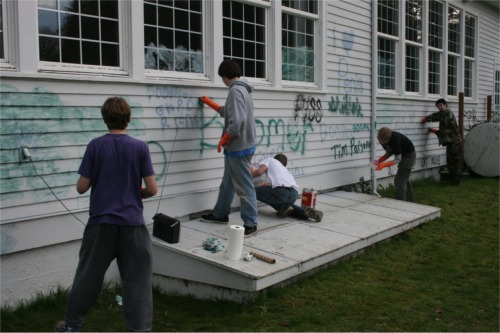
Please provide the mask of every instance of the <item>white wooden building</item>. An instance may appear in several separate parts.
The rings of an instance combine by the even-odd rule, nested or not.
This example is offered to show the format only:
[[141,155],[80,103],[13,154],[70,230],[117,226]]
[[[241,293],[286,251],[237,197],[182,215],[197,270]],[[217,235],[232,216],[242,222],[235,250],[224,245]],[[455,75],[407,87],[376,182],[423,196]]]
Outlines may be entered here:
[[[487,96],[493,96],[494,106],[500,104],[500,18],[498,1],[374,0],[232,0],[181,1],[133,0],[81,1],[38,0],[0,0],[0,67],[1,147],[0,151],[1,205],[1,305],[10,305],[72,282],[84,226],[68,210],[86,224],[89,196],[76,193],[77,171],[87,143],[107,130],[101,118],[100,107],[107,97],[116,95],[125,97],[132,107],[132,121],[127,133],[149,143],[160,194],[145,202],[145,217],[148,222],[158,210],[180,220],[214,206],[223,170],[223,159],[216,149],[223,123],[216,113],[200,104],[198,98],[206,94],[222,105],[228,92],[217,72],[219,63],[227,57],[239,60],[245,76],[253,85],[258,144],[253,163],[282,151],[288,156],[290,169],[301,186],[327,191],[359,182],[361,177],[375,184],[390,181],[396,167],[374,173],[369,167],[370,161],[384,152],[376,140],[376,131],[384,125],[401,132],[412,140],[418,152],[413,177],[429,177],[446,164],[445,151],[420,122],[422,117],[436,111],[434,101],[443,96],[458,117],[459,93],[464,95],[465,125],[486,119]],[[19,148],[28,148],[30,158],[22,154]]]

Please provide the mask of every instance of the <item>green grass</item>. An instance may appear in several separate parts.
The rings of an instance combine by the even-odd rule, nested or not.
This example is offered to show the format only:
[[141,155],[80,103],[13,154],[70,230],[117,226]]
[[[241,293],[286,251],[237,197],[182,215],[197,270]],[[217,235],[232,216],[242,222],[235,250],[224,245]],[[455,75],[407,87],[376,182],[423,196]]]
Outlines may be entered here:
[[[366,250],[363,254],[282,288],[269,290],[252,303],[242,304],[219,301],[203,301],[185,297],[168,296],[154,289],[154,331],[417,331],[434,332],[438,331],[499,332],[499,179],[472,177],[466,178],[458,188],[429,180],[413,182],[416,202],[442,208],[441,217]],[[67,290],[57,290],[47,296],[43,296],[14,310],[4,308],[1,312],[1,331],[52,331],[55,323],[63,317],[67,298]],[[120,287],[110,286],[102,294],[97,304],[87,318],[83,327],[84,331],[124,331],[121,309],[115,302],[115,295],[120,294]],[[393,197],[393,187],[378,191],[383,197]]]

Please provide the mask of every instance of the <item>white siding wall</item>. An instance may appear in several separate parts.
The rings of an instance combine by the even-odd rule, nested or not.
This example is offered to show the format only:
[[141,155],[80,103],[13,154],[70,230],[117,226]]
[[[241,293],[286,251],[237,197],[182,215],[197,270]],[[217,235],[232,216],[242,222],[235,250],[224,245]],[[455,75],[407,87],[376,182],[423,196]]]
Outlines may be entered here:
[[[132,107],[132,121],[127,133],[149,143],[159,187],[160,212],[184,220],[191,214],[214,207],[223,170],[223,157],[215,149],[221,133],[222,119],[208,107],[201,108],[198,96],[207,95],[223,105],[228,90],[222,84],[151,81],[143,79],[79,77],[38,73],[30,74],[2,72],[0,107],[2,117],[0,162],[1,170],[1,281],[2,306],[41,292],[47,292],[56,285],[70,286],[83,225],[69,214],[34,171],[33,165],[58,198],[80,219],[86,223],[89,194],[79,195],[76,191],[77,171],[87,143],[107,131],[100,114],[100,107],[107,97],[117,95],[125,97]],[[326,1],[323,6],[325,21],[323,34],[325,61],[321,66],[326,85],[322,90],[279,88],[257,85],[254,96],[257,131],[259,142],[253,162],[257,163],[264,158],[283,151],[289,157],[289,167],[301,186],[324,190],[358,182],[361,177],[370,178],[371,127],[371,69],[372,53],[371,1]],[[377,128],[386,125],[407,134],[417,147],[417,170],[445,164],[444,150],[438,147],[436,139],[426,133],[419,121],[421,117],[435,110],[433,100],[395,98],[377,98]],[[468,6],[479,16],[478,100],[469,102],[466,108],[475,108],[481,116],[485,114],[485,96],[492,93],[494,56],[498,57],[498,29],[498,16],[489,9],[469,2]],[[145,217],[149,224],[158,209],[159,195],[145,202]],[[33,162],[19,162],[18,148],[29,146]],[[301,98],[313,102],[316,112],[308,112],[295,106]],[[50,261],[43,270],[37,261],[55,256],[60,259]],[[376,175],[386,177],[391,171],[387,169]],[[449,106],[456,111],[457,103],[452,101]],[[383,154],[377,144],[378,155]]]

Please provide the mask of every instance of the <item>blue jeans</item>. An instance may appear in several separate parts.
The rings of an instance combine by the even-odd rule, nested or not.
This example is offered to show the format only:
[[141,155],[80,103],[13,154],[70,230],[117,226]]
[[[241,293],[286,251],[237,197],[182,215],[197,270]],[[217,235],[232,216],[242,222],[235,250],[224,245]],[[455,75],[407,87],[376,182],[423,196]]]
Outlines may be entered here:
[[213,216],[220,218],[230,215],[231,206],[235,193],[239,196],[241,202],[240,213],[245,226],[252,227],[257,226],[257,202],[255,189],[252,176],[250,172],[251,160],[254,154],[240,157],[224,156],[224,172],[217,201],[213,210]]
[[296,217],[303,220],[308,218],[303,208],[294,204],[298,196],[298,192],[293,188],[275,187],[274,189],[269,186],[260,186],[255,189],[257,197],[257,200],[265,203],[273,207],[276,211],[280,211],[287,208],[288,206],[292,206],[293,212],[289,216]]

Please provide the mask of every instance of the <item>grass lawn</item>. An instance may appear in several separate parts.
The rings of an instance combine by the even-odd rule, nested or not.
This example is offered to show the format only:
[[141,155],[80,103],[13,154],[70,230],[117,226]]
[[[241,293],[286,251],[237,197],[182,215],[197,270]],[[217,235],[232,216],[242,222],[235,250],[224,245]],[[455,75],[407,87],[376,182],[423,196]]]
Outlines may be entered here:
[[[185,297],[168,296],[154,289],[154,316],[153,331],[354,331],[425,331],[499,332],[499,178],[470,177],[464,179],[460,186],[455,187],[429,180],[413,182],[416,202],[442,208],[441,217],[368,249],[361,255],[282,288],[275,288],[263,294],[254,302],[245,304],[217,301],[203,301]],[[63,318],[67,297],[67,290],[58,290],[13,310],[5,308],[1,310],[1,331],[53,331],[55,322]],[[121,308],[115,301],[115,296],[121,293],[119,287],[109,287],[102,292],[98,302],[87,318],[83,327],[83,331],[124,331]],[[393,188],[378,191],[383,197],[393,197]]]

